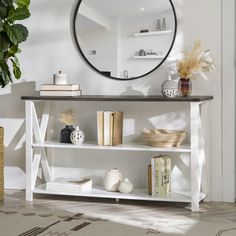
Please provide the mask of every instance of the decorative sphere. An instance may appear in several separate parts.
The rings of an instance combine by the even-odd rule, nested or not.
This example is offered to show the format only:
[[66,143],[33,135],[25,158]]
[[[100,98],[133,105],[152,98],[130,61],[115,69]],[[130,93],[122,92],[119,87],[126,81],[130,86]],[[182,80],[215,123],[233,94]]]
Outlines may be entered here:
[[70,138],[71,142],[74,144],[82,144],[84,142],[85,136],[83,132],[83,131],[80,130],[79,127],[75,127],[77,128],[71,133]]
[[133,184],[129,181],[130,180],[126,178],[124,181],[120,182],[120,183],[118,187],[120,193],[125,193],[123,194],[131,193],[133,190]]
[[178,84],[173,80],[169,80],[171,79],[164,81],[164,83],[162,85],[162,89],[161,91],[163,96],[168,97],[174,97],[178,95]]

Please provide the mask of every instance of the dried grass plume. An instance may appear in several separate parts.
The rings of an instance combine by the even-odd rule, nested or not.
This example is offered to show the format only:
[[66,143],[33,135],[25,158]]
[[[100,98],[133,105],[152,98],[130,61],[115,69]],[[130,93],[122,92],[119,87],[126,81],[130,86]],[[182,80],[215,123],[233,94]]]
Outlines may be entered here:
[[67,110],[60,114],[59,121],[64,124],[67,125],[73,125],[75,122],[74,113],[72,109],[68,109],[70,110]]
[[214,71],[215,70],[215,66],[212,59],[210,54],[210,50],[203,50],[201,41],[195,41],[194,45],[190,51],[185,51],[183,57],[183,59],[177,62],[177,68],[180,78],[184,78],[195,79],[199,75],[203,78],[207,80],[208,79],[205,73],[209,73]]

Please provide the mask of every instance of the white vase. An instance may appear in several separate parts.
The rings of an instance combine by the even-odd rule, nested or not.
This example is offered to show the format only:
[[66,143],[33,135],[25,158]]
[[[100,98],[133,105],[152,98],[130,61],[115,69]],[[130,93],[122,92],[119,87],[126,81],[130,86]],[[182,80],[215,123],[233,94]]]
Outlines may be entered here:
[[124,193],[131,193],[133,190],[133,184],[129,181],[130,180],[126,178],[125,180],[120,182],[118,187],[119,191],[119,192]]
[[121,180],[122,182],[122,174],[119,169],[115,168],[116,169],[112,169],[108,171],[106,171],[105,176],[105,188],[107,191],[116,192],[118,191],[118,187]]
[[70,137],[71,142],[76,145],[81,144],[84,142],[85,136],[83,132],[83,131],[80,130],[78,126],[77,126],[75,130],[71,132]]
[[53,75],[53,83],[56,85],[63,85],[67,84],[67,75],[62,73],[60,70],[59,73]]

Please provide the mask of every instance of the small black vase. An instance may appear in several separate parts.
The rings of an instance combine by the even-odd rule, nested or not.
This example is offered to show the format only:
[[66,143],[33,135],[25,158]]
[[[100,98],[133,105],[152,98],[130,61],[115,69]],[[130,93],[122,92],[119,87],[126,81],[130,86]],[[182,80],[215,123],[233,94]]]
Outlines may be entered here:
[[66,127],[61,130],[60,135],[60,142],[63,143],[71,143],[70,136],[71,132],[75,130],[72,125],[66,125]]

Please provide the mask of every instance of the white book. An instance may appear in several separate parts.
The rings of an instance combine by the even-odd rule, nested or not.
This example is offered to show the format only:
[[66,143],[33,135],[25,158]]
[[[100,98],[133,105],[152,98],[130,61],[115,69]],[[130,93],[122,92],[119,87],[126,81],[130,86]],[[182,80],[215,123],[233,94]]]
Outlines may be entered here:
[[82,91],[81,90],[69,91],[48,91],[40,90],[40,96],[78,96],[82,95]]
[[155,157],[151,159],[151,175],[152,191],[152,196],[155,197],[156,195],[156,159]]
[[80,85],[78,84],[64,84],[66,85],[62,84],[61,85],[59,84],[60,85],[50,84],[44,84],[42,85],[41,86],[41,90],[52,91],[71,91],[80,90]]
[[90,179],[70,179],[58,178],[53,181],[47,182],[46,185],[46,190],[51,191],[60,191],[77,192],[84,192],[91,191],[92,189],[92,180]]
[[112,129],[111,124],[111,116],[112,112],[110,111],[104,111],[104,145],[106,146],[110,146],[111,144],[111,127]]

